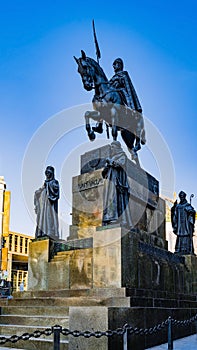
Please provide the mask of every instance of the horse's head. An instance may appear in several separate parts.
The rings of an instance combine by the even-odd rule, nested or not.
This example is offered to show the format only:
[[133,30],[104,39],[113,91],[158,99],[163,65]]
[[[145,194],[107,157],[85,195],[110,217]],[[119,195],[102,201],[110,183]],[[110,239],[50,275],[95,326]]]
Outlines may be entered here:
[[93,65],[91,63],[93,60],[86,56],[85,52],[82,49],[81,52],[82,56],[80,58],[76,58],[74,55],[74,58],[78,65],[78,71],[81,76],[84,87],[88,92],[94,88],[94,75],[95,73]]

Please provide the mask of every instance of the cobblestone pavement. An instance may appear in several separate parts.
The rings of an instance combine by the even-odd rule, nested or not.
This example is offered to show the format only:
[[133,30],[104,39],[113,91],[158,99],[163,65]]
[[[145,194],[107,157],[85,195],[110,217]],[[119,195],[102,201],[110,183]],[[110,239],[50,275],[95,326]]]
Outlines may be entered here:
[[[173,342],[173,350],[197,350],[197,334],[177,340]],[[168,348],[168,347],[167,343],[158,346],[147,349],[148,350],[167,350]]]

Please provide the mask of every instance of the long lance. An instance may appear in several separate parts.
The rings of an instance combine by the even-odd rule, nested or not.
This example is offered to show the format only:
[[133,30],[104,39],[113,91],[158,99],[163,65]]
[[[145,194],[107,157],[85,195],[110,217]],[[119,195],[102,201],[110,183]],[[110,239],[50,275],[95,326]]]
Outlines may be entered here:
[[93,32],[95,45],[96,51],[97,62],[99,65],[99,59],[101,58],[101,54],[98,43],[96,35],[95,25],[94,23],[94,19],[92,22],[93,28]]
[[[94,39],[96,51],[97,62],[99,65],[99,59],[101,58],[101,54],[100,49],[99,47],[97,38],[96,33],[94,20],[92,21],[93,31]],[[109,140],[109,127],[106,123],[106,129],[107,137]]]

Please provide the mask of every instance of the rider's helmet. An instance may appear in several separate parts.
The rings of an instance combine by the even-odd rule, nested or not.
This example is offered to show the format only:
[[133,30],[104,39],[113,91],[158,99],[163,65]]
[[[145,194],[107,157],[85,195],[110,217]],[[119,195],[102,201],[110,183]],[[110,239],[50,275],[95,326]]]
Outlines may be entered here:
[[123,65],[124,67],[123,60],[120,58],[118,58],[114,60],[113,64],[114,70],[116,66],[117,67],[120,68],[117,70],[123,70]]

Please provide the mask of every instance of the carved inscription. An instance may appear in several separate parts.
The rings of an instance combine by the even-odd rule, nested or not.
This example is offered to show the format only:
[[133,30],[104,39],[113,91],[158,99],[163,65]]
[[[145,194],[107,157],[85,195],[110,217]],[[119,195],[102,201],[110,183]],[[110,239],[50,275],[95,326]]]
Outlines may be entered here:
[[98,187],[98,186],[103,184],[104,179],[102,178],[94,178],[87,180],[88,181],[78,183],[78,190],[81,191],[96,187]]

